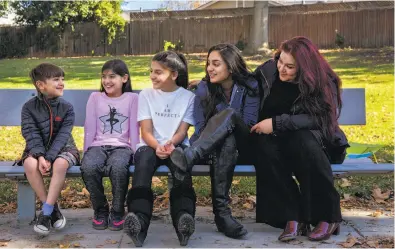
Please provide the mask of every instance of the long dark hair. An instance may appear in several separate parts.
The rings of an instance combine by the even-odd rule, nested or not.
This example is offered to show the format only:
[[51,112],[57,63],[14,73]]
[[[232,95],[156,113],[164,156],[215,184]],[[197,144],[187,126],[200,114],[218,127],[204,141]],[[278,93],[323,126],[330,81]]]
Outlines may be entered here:
[[[337,74],[333,71],[328,63],[319,52],[317,46],[304,36],[299,36],[283,42],[275,54],[275,60],[277,60],[282,52],[290,53],[296,61],[297,74],[295,80],[299,87],[302,107],[307,113],[314,117],[324,136],[328,139],[332,138],[338,124],[337,120],[340,114],[342,104],[341,97],[341,81]],[[334,101],[332,88],[336,86],[337,99]]]
[[216,112],[216,108],[217,104],[225,100],[221,84],[215,84],[210,82],[210,78],[207,71],[209,54],[214,51],[218,51],[218,52],[224,61],[231,75],[233,82],[238,85],[243,86],[248,90],[248,94],[252,95],[259,94],[246,83],[249,78],[252,77],[251,71],[248,69],[246,63],[237,47],[231,44],[222,43],[212,46],[208,51],[205,70],[206,70],[206,74],[203,80],[207,82],[209,93],[209,97],[205,100],[206,112],[205,110],[206,123]]
[[[107,70],[111,70],[116,74],[122,77],[126,75],[127,73],[128,77],[127,82],[123,84],[122,89],[122,93],[127,92],[132,92],[132,87],[130,74],[127,66],[123,60],[118,59],[114,59],[106,62],[105,63],[102,67],[101,71],[102,73]],[[100,86],[100,92],[105,92],[105,90],[102,84]]]
[[158,53],[153,57],[152,61],[156,61],[158,62],[163,66],[173,72],[178,72],[178,76],[176,79],[176,83],[177,85],[186,89],[188,85],[188,70],[187,61],[184,55],[180,53],[168,50],[170,51],[163,51]]

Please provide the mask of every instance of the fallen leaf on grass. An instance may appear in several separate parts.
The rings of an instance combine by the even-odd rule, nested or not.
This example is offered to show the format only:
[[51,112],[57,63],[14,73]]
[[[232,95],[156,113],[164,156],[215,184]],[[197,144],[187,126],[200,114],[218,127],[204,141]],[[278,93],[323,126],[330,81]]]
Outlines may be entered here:
[[239,203],[240,199],[237,195],[235,195],[231,197],[231,203],[235,205],[235,204]]
[[389,198],[391,191],[388,191],[384,193],[382,193],[380,188],[376,187],[376,188],[372,190],[372,195],[376,202],[379,203],[386,203],[386,201],[385,200]]
[[76,201],[78,202],[73,202],[72,205],[74,207],[80,208],[85,207],[87,206],[87,202],[85,201]]
[[153,177],[152,180],[152,186],[154,187],[158,187],[162,186],[163,183],[162,182],[159,177]]
[[340,200],[342,201],[340,202],[345,202],[350,200],[351,197],[350,194],[344,194],[344,198]]
[[246,199],[251,202],[255,205],[256,203],[256,196],[250,195],[252,196],[250,196]]
[[68,196],[73,194],[73,191],[71,190],[69,186],[67,188],[61,191],[61,196],[64,197]]
[[76,242],[78,243],[74,243],[73,246],[74,247],[76,248],[81,247],[80,243]]
[[232,185],[236,185],[240,183],[240,180],[233,180],[232,183]]
[[254,208],[254,207],[253,203],[249,202],[247,202],[243,204],[243,208],[250,210]]
[[0,242],[0,247],[5,247],[9,244],[7,242]]
[[70,244],[59,244],[59,248],[69,248],[70,246]]
[[341,181],[342,179],[342,183],[339,185],[343,188],[351,186],[351,185],[350,181],[346,178],[342,178]]
[[90,194],[89,191],[85,188],[83,188],[81,192],[77,192],[78,195],[83,196],[88,196],[89,198]]

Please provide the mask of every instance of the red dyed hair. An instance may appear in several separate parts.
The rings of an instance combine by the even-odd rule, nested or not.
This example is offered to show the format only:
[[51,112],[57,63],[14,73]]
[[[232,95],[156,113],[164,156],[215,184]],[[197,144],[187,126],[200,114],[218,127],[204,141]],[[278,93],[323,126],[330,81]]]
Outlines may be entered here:
[[[314,117],[326,138],[330,139],[334,133],[338,124],[337,120],[340,114],[341,106],[341,81],[337,74],[333,71],[328,63],[320,53],[316,45],[306,37],[298,36],[283,42],[275,54],[276,62],[282,52],[288,53],[292,55],[296,62],[296,66],[297,72],[295,80],[298,83],[301,94],[301,99],[302,107],[306,112]],[[336,98],[333,93],[337,94]]]

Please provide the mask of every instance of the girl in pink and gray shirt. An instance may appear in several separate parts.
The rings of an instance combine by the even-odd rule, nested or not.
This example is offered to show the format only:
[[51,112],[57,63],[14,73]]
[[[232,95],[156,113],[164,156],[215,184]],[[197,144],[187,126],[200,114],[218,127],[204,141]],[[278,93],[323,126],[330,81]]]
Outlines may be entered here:
[[[138,140],[139,142],[139,127],[137,119],[138,95],[132,92],[129,70],[124,62],[118,59],[107,61],[102,68],[101,87],[99,92],[92,93],[87,104],[86,110],[84,149],[84,155],[81,168],[82,176],[87,189],[90,193],[90,197],[94,211],[94,217],[92,221],[93,228],[100,230],[106,229],[107,227],[111,230],[122,230],[124,221],[124,204],[129,182],[129,167],[132,161]],[[113,197],[111,209],[109,207],[104,191],[102,180],[103,176],[107,176],[111,179]]]

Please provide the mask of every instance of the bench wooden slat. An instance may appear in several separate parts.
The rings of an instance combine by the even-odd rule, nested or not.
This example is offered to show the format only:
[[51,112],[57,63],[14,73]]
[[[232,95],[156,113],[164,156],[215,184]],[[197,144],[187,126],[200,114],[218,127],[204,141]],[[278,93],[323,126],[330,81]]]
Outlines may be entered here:
[[[21,122],[21,111],[23,104],[36,94],[36,90],[20,89],[0,89],[0,114],[2,118],[0,120],[0,126],[20,126]],[[339,121],[340,125],[362,125],[366,124],[365,101],[365,88],[345,88],[342,93],[343,107]],[[76,117],[75,122],[75,126],[83,126],[85,120],[86,104],[89,96],[94,90],[64,90],[64,98],[71,103],[74,107]],[[137,93],[141,91],[134,91]]]

